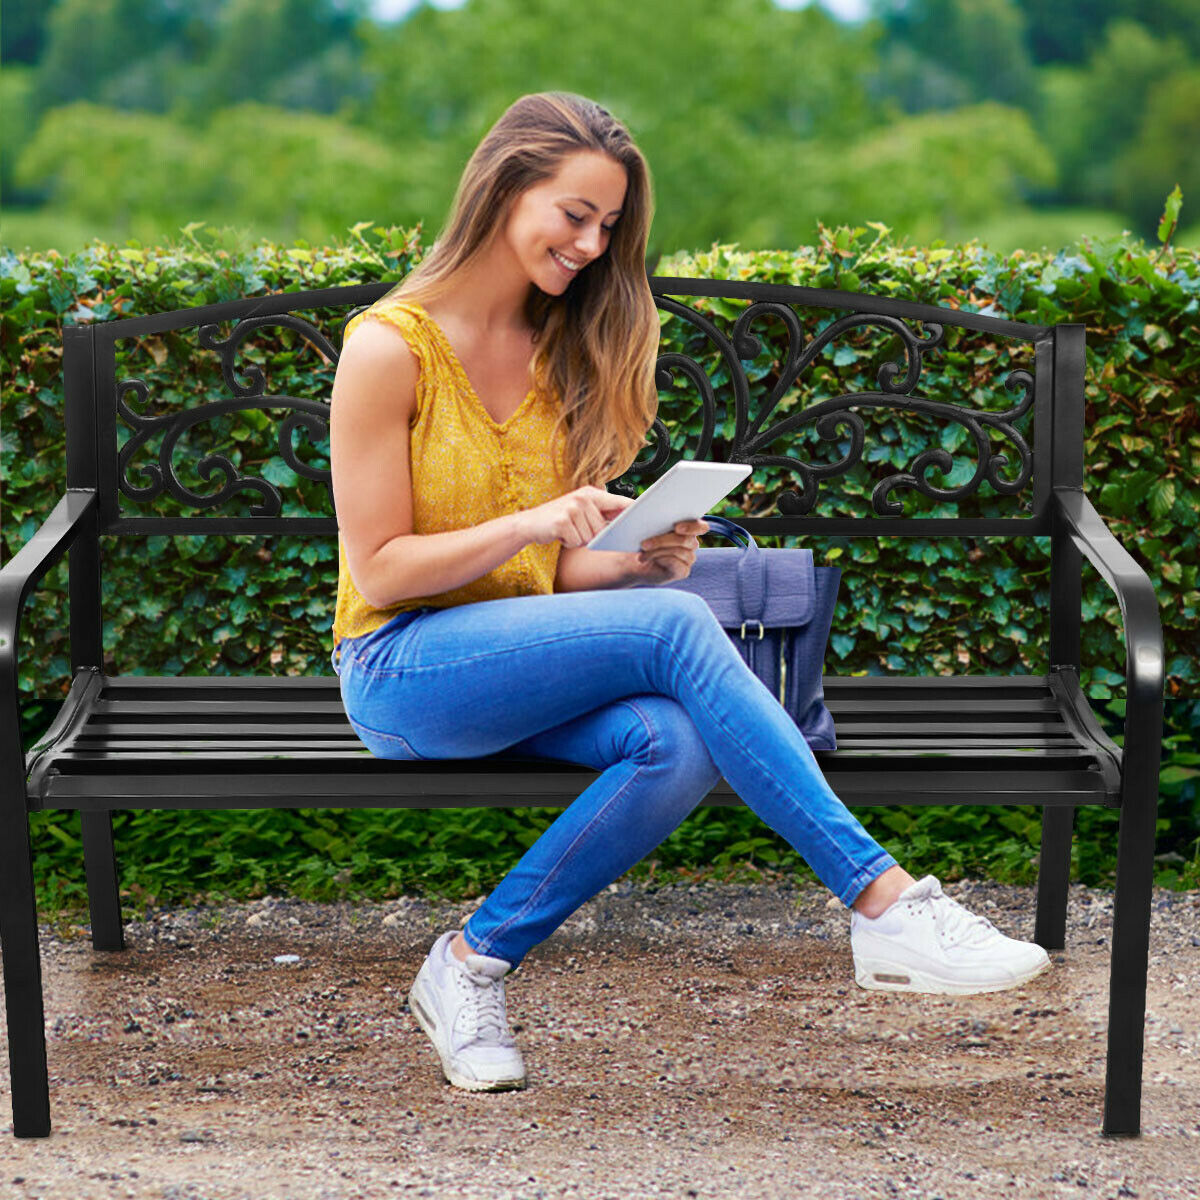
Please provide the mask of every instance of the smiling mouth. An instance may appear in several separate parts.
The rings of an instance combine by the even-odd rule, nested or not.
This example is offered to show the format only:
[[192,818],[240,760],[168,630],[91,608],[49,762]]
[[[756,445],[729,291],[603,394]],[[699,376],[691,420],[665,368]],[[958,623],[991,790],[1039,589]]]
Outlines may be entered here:
[[578,273],[582,266],[571,267],[554,251],[550,249],[549,253],[552,258],[564,273],[572,276]]

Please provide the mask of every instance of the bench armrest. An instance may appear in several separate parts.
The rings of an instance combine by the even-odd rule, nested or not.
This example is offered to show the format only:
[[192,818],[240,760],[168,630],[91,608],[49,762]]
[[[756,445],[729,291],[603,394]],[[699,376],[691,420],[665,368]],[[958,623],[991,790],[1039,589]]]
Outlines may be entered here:
[[1123,753],[1123,794],[1149,795],[1151,805],[1156,805],[1163,725],[1164,675],[1164,653],[1162,627],[1155,590],[1147,574],[1118,541],[1081,490],[1054,488],[1055,515],[1063,521],[1075,546],[1087,557],[1115,593],[1121,610],[1126,648],[1126,671],[1127,701]]
[[1126,680],[1130,701],[1162,700],[1164,688],[1164,650],[1161,620],[1153,584],[1144,570],[1121,545],[1082,491],[1055,489],[1054,494],[1059,514],[1065,523],[1073,542],[1095,567],[1116,595],[1122,615],[1126,645]]
[[30,593],[38,582],[72,545],[98,502],[96,489],[69,489],[30,540],[0,570],[0,738],[5,738],[7,729],[19,730],[19,713],[17,709],[17,640],[22,609]]

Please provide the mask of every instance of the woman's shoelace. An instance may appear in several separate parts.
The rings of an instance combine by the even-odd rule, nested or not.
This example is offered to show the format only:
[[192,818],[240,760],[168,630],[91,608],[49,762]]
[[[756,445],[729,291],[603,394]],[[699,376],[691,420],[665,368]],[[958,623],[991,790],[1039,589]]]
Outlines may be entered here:
[[[984,942],[990,934],[999,932],[992,922],[985,917],[972,913],[956,901],[939,892],[929,897],[936,927],[944,943],[949,946],[972,941]],[[913,908],[920,902],[913,902]]]
[[501,1045],[515,1045],[514,1037],[508,1029],[501,981],[472,971],[464,966],[463,970],[456,974],[458,985],[466,1000],[473,1018],[475,1033],[481,1040]]

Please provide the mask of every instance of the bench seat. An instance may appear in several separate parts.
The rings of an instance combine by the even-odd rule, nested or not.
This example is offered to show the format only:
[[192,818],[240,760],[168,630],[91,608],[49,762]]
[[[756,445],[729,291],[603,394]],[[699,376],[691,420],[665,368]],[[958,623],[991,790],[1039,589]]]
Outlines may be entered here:
[[[418,761],[385,760],[372,756],[346,721],[336,676],[197,677],[105,676],[94,668],[77,670],[66,702],[55,722],[26,758],[29,809],[103,810],[202,806],[216,808],[324,807],[417,807],[568,804],[599,774],[588,766],[502,753],[478,758]],[[837,729],[838,749],[815,754],[834,791],[849,805],[984,803],[1120,807],[1121,751],[1105,734],[1083,694],[1073,667],[1041,675],[924,677],[878,676],[824,678],[825,696]],[[742,802],[722,778],[703,803],[728,805]]]

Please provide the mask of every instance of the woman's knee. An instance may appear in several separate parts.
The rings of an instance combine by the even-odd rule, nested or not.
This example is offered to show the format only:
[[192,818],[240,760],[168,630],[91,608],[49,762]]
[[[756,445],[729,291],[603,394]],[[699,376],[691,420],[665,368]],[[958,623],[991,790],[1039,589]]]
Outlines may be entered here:
[[666,609],[667,623],[673,644],[680,650],[686,645],[690,654],[713,652],[723,654],[730,648],[729,636],[721,625],[709,603],[701,596],[695,593],[674,589],[666,589],[659,592]]
[[700,620],[706,623],[711,623],[716,619],[708,603],[701,595],[677,588],[663,587],[653,589],[654,603],[669,610],[679,620]]
[[710,788],[722,777],[698,729],[684,707],[670,696],[648,693],[619,702],[632,710],[637,719],[628,726],[626,746],[627,756],[670,771],[674,780],[682,770],[695,777],[696,787]]

